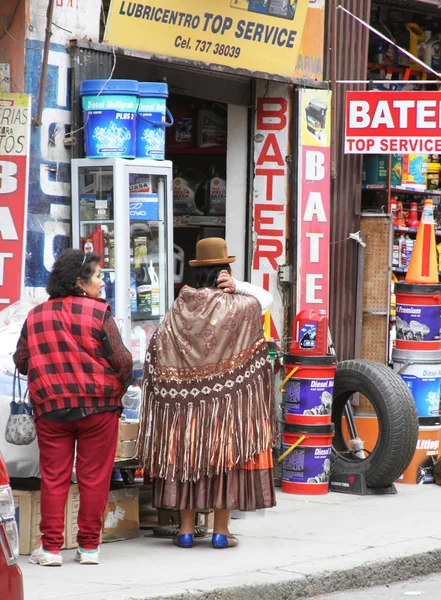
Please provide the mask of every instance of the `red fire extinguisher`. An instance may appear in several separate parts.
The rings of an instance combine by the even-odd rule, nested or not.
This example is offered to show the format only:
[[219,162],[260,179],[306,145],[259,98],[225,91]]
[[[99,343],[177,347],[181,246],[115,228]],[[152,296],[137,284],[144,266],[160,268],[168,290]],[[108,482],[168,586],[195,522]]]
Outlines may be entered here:
[[328,318],[322,311],[318,312],[310,309],[306,309],[299,312],[294,319],[292,326],[292,341],[290,347],[290,354],[295,356],[297,355],[326,356],[328,353]]

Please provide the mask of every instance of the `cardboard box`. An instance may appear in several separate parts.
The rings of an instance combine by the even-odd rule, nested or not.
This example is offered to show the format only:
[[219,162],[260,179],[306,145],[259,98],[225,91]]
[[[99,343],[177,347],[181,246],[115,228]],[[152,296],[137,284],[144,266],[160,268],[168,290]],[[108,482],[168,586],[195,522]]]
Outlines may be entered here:
[[78,547],[76,539],[78,528],[78,516],[79,504],[80,502],[78,485],[75,484],[70,486],[66,507],[65,522],[65,532],[64,536],[65,540],[65,547],[69,549]]
[[19,554],[30,554],[41,545],[41,533],[39,527],[41,515],[40,510],[40,491],[31,491],[13,490],[15,510],[15,516],[19,532]]
[[134,458],[135,454],[135,449],[136,441],[134,440],[130,441],[126,440],[121,440],[123,441],[118,441],[115,458],[122,459]]
[[139,422],[125,422],[120,420],[119,425],[118,441],[132,441],[137,439],[138,432],[139,428]]
[[108,542],[136,538],[139,536],[139,490],[136,488],[128,488],[124,489],[111,491],[105,511],[103,521],[102,538],[102,542]]

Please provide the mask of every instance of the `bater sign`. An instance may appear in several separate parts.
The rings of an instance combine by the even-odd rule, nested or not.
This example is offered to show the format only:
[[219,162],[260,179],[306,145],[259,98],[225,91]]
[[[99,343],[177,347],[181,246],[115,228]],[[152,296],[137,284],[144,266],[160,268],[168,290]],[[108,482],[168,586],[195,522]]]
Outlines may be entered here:
[[411,153],[420,154],[441,153],[441,96],[439,92],[412,91],[408,92],[402,91],[366,91],[362,92],[346,92],[346,113],[345,154],[390,154],[394,153],[405,154]]

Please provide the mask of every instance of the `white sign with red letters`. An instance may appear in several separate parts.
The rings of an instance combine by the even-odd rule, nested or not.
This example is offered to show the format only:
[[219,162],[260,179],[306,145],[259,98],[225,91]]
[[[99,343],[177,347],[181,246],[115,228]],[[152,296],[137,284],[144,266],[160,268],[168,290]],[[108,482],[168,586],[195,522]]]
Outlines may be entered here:
[[348,91],[346,95],[346,112],[345,153],[354,154],[420,154],[441,153],[441,99],[439,91]]
[[277,288],[278,266],[285,263],[286,231],[286,214],[288,187],[288,172],[286,158],[289,154],[290,88],[287,84],[258,81],[254,144],[254,158],[253,213],[254,220],[253,227],[254,249],[251,280],[253,284],[263,287],[272,293],[274,300],[271,310],[271,337],[278,342],[283,331],[283,304]]
[[329,295],[330,227],[330,174],[331,164],[330,141],[330,122],[331,92],[324,90],[305,89],[298,92],[299,103],[299,153],[298,176],[298,219],[297,223],[298,239],[297,268],[297,312],[308,309],[328,314]]
[[31,95],[0,93],[0,310],[20,299],[23,287],[24,273],[24,259],[28,181],[29,153],[31,114]]

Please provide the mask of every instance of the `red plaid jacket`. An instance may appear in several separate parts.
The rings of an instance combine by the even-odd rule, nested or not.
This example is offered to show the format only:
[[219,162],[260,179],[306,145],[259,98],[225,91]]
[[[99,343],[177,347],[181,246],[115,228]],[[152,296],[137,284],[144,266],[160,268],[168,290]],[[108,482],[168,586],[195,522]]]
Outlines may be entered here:
[[100,408],[109,406],[121,406],[121,399],[126,389],[105,357],[101,336],[106,312],[110,308],[102,300],[81,296],[69,296],[64,298],[51,299],[39,305],[30,311],[25,322],[28,351],[28,384],[30,396],[36,418],[48,412],[63,409],[81,407]]

